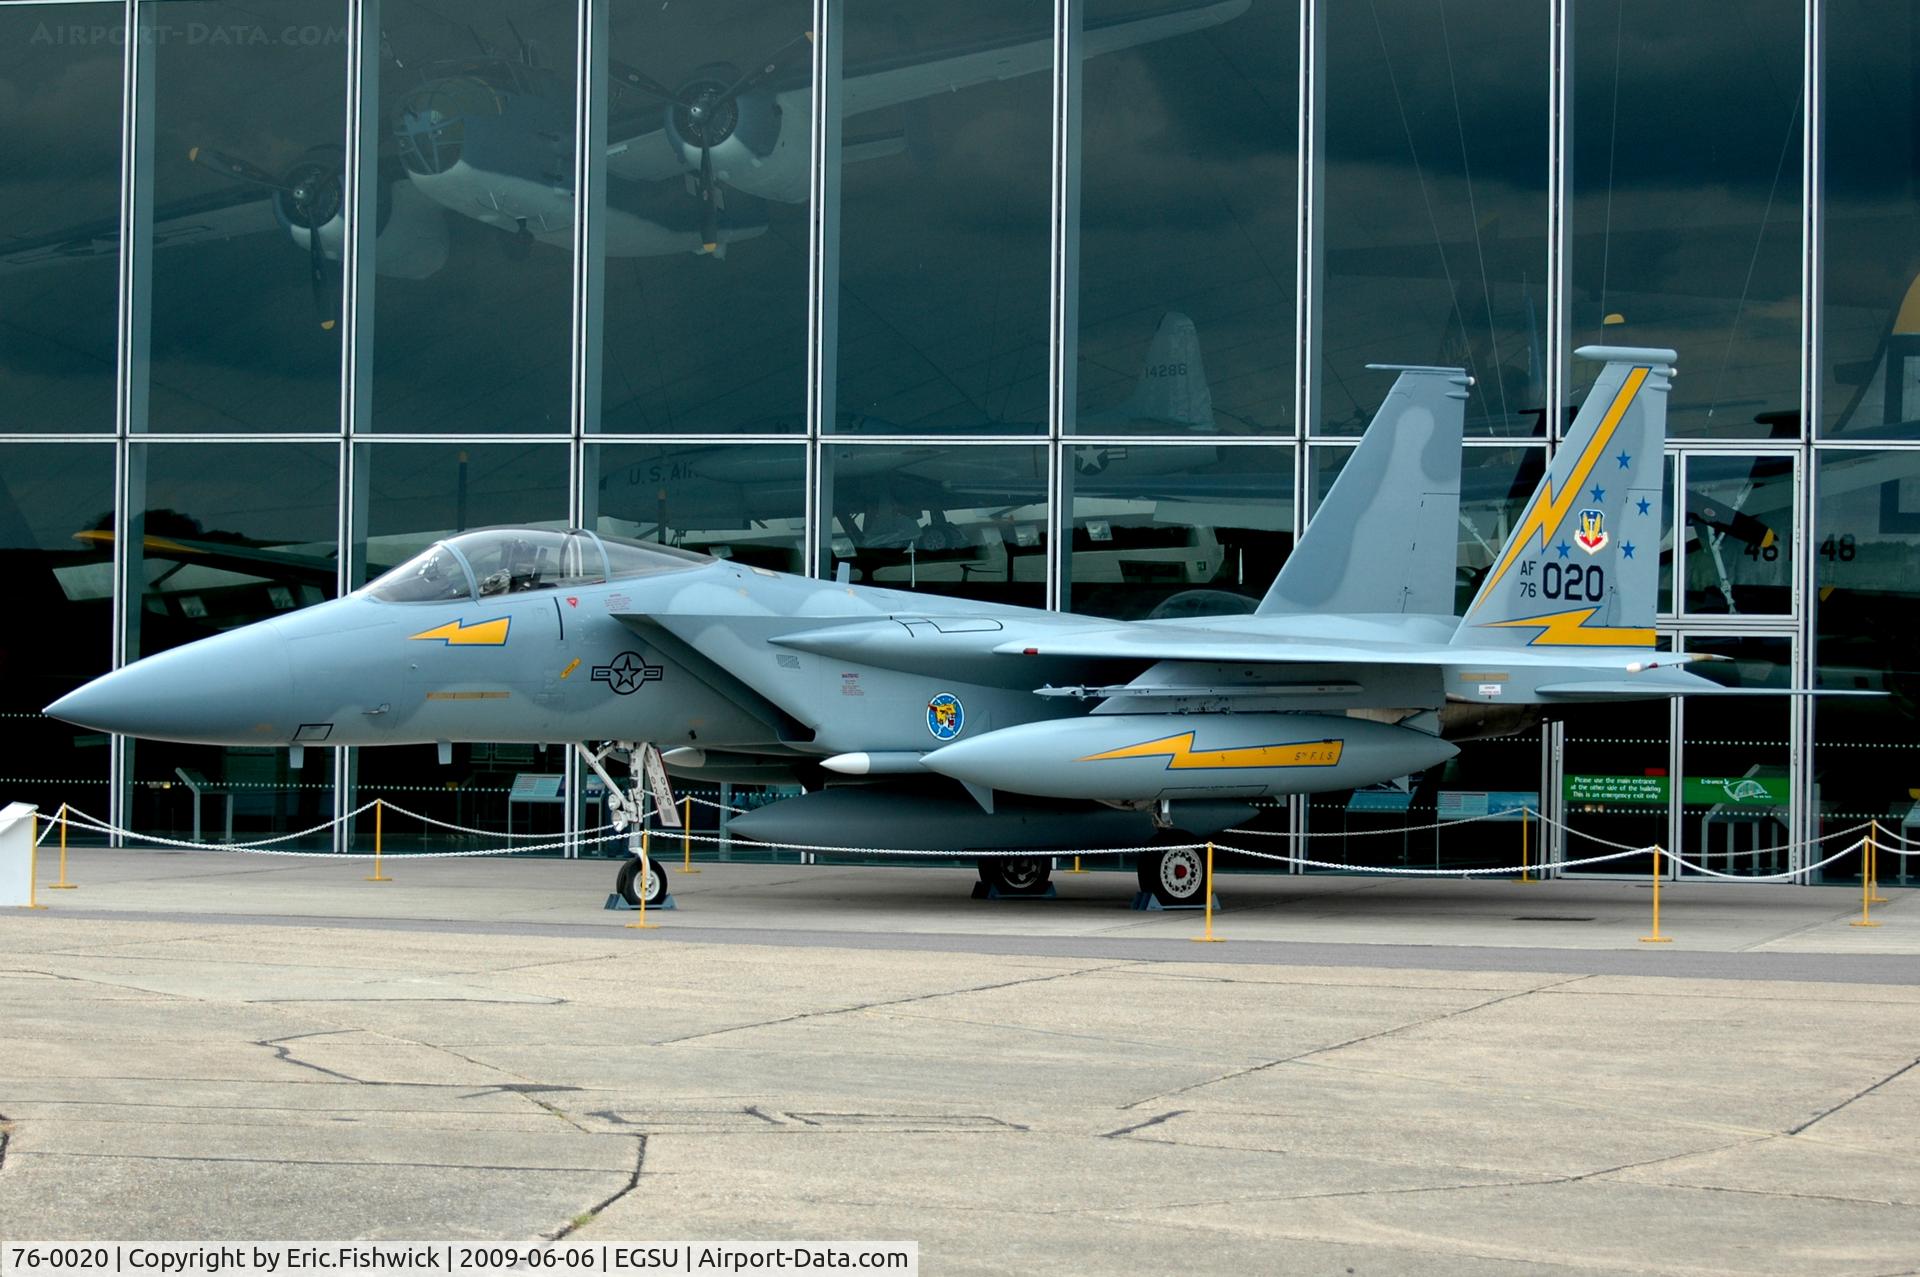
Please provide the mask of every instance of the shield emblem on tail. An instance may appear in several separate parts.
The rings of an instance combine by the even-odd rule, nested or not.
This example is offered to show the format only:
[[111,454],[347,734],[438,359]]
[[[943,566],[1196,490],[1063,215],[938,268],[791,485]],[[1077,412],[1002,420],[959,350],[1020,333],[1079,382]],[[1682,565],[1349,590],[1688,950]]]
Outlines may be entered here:
[[1609,539],[1604,523],[1604,513],[1596,509],[1583,509],[1579,514],[1580,524],[1574,539],[1583,551],[1589,555],[1593,555],[1606,546]]

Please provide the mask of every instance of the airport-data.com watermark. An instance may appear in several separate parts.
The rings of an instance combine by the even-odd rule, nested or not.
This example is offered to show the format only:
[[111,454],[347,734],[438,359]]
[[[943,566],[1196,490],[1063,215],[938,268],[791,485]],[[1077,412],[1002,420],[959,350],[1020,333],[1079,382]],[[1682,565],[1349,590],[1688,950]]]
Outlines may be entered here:
[[[316,24],[291,24],[280,26],[243,23],[186,22],[145,24],[138,28],[138,37],[143,43],[197,47],[320,47],[344,44],[349,36],[345,27]],[[123,46],[128,32],[123,24],[59,24],[39,22],[29,40],[32,45],[75,47]]]

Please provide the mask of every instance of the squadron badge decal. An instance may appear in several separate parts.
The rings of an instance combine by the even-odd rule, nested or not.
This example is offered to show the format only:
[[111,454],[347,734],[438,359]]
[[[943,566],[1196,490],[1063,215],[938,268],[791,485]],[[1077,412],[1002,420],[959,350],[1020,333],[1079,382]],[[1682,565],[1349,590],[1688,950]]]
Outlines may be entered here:
[[1589,508],[1579,511],[1579,529],[1574,538],[1579,547],[1590,556],[1597,553],[1608,544],[1609,537],[1605,527],[1603,511]]
[[952,694],[943,692],[932,698],[927,705],[927,724],[929,732],[937,739],[943,741],[952,740],[960,734],[964,727],[964,708],[960,700]]

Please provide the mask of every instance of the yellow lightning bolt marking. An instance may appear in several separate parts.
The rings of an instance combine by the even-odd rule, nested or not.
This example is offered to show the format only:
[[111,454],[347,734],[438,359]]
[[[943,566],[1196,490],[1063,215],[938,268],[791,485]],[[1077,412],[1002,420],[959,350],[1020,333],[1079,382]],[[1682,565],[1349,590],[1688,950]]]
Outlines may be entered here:
[[1538,548],[1544,549],[1552,533],[1565,519],[1651,370],[1645,366],[1631,368],[1591,439],[1578,457],[1563,489],[1556,493],[1550,473],[1509,541],[1507,551],[1482,588],[1479,598],[1483,601],[1491,597],[1492,591],[1533,536],[1538,535]]
[[502,646],[506,644],[511,618],[503,617],[470,625],[458,619],[411,636],[411,640],[440,640],[449,645],[473,645]]
[[1584,624],[1595,614],[1598,608],[1586,608],[1557,613],[1490,623],[1488,627],[1538,627],[1543,631],[1529,642],[1529,646],[1584,646],[1653,647],[1656,641],[1655,629],[1646,628],[1610,627],[1588,627]]
[[1082,757],[1079,761],[1098,761],[1156,757],[1166,757],[1168,770],[1270,767],[1331,766],[1340,762],[1344,742],[1335,740],[1196,751],[1193,747],[1196,734],[1192,731]]

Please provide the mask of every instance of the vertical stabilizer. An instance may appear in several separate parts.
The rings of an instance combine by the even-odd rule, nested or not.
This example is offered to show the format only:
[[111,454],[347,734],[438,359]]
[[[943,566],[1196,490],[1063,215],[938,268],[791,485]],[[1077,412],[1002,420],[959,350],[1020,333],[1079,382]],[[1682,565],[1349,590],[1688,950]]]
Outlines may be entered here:
[[1304,612],[1453,614],[1465,402],[1472,381],[1461,368],[1399,367],[1399,377],[1257,611],[1266,615]]
[[1455,638],[1456,643],[1490,646],[1651,648],[1655,642],[1667,396],[1676,356],[1672,350],[1591,346],[1575,351],[1579,357],[1607,362],[1513,532],[1489,571]]
[[1167,312],[1150,342],[1135,390],[1126,401],[1109,412],[1101,414],[1159,423],[1185,429],[1213,429],[1214,423],[1212,401],[1202,361],[1196,327],[1187,314]]

